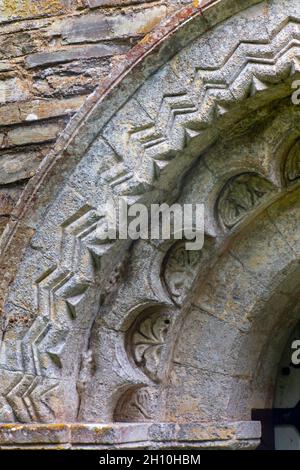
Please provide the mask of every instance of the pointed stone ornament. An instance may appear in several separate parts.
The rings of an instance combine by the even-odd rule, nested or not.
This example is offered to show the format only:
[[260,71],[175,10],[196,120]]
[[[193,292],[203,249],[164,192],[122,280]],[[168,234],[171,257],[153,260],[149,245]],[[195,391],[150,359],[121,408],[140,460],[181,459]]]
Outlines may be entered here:
[[140,199],[141,198],[140,195],[131,195],[133,196],[128,196],[124,197],[124,199],[126,202],[127,206],[132,206],[134,204],[138,203],[138,202]]
[[154,168],[155,177],[158,178],[161,172],[165,167],[169,165],[170,161],[166,160],[153,160]]
[[203,132],[201,131],[197,131],[189,128],[185,128],[186,144],[187,144],[192,140],[197,137]]
[[61,369],[62,368],[62,364],[60,356],[57,352],[49,351],[47,353],[50,358],[52,361],[57,367]]
[[297,74],[300,74],[300,60],[296,57],[292,59],[291,63],[290,76],[293,77]]
[[80,302],[83,299],[85,292],[78,295],[73,296],[66,299],[66,303],[68,311],[70,315],[73,319],[76,319],[77,316],[76,311],[76,307]]
[[219,104],[216,104],[214,112],[216,117],[220,117],[224,115],[228,112],[227,108],[226,108],[223,106]]
[[265,83],[258,79],[257,77],[253,76],[251,85],[250,90],[250,96],[254,96],[259,92],[261,92],[267,89],[268,87]]

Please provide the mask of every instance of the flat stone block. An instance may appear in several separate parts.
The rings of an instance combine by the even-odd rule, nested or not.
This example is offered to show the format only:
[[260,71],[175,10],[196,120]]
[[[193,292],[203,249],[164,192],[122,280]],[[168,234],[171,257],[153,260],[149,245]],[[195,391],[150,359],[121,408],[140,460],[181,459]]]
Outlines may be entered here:
[[17,124],[23,122],[28,122],[67,115],[76,112],[86,99],[86,96],[79,96],[73,98],[57,100],[35,100],[19,103],[13,103],[0,108],[0,124],[1,126]]
[[52,26],[47,33],[51,37],[61,35],[65,43],[72,44],[77,43],[92,42],[144,35],[152,30],[166,15],[166,7],[163,5],[146,8],[143,11],[131,12],[125,15],[120,15],[106,16],[101,13],[86,15],[72,19],[68,19]]
[[46,444],[67,443],[70,439],[70,433],[69,426],[65,424],[49,424],[41,425],[43,424],[30,425],[2,424],[0,427],[0,444],[5,445],[28,444],[32,445],[37,444]]
[[7,133],[7,139],[2,146],[3,148],[24,145],[34,143],[48,142],[56,138],[58,134],[62,129],[62,125],[54,123],[44,125],[35,125],[23,127],[19,127],[15,129],[13,129]]
[[237,422],[232,425],[235,427],[237,440],[238,439],[259,439],[261,436],[261,423],[256,421],[252,421],[248,422]]
[[20,449],[29,449],[54,448],[58,450],[68,448],[81,449],[92,449],[119,448],[126,449],[145,448],[149,449],[170,448],[187,448],[196,446],[200,448],[231,448],[235,446],[243,448],[255,448],[259,443],[261,433],[259,422],[212,423],[179,424],[171,423],[108,423],[90,424],[86,423],[38,424],[29,425],[5,424],[0,425],[0,448]]
[[132,423],[134,424],[93,424],[89,425],[85,424],[71,425],[71,440],[72,444],[110,444],[108,445],[134,442],[146,441],[148,438],[148,432],[149,424]]
[[34,54],[27,57],[26,61],[26,65],[29,69],[37,67],[67,62],[74,60],[95,58],[113,56],[111,55],[123,54],[128,51],[128,46],[120,45],[112,45],[98,44],[91,46],[85,46],[56,51],[54,52],[43,52]]

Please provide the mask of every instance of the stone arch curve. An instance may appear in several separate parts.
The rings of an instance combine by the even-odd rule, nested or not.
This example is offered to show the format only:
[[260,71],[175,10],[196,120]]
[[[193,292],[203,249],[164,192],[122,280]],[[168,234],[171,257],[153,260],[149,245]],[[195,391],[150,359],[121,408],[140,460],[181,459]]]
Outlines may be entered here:
[[[251,410],[261,408],[271,408],[274,400],[274,389],[281,355],[288,338],[299,319],[299,187],[293,193],[289,193],[272,204],[244,229],[244,235],[239,233],[215,264],[207,271],[202,272],[193,289],[194,295],[190,300],[191,305],[181,327],[174,354],[174,375],[171,379],[172,385],[178,384],[178,388],[170,386],[170,396],[168,401],[171,405],[170,415],[178,419],[176,397],[180,388],[181,398],[185,395],[186,413],[184,419],[192,420],[198,410],[198,420],[223,419],[247,420],[251,418]],[[188,400],[192,394],[194,400]],[[193,379],[188,380],[190,373]],[[208,381],[214,385],[209,387]]]
[[[230,138],[231,129],[235,129],[236,135],[246,135],[254,123],[262,122],[276,106],[290,106],[291,82],[299,76],[299,16],[296,3],[288,1],[283,10],[279,2],[250,1],[244,2],[214,2],[199,10],[187,9],[180,12],[167,24],[157,31],[128,57],[128,73],[116,72],[113,82],[93,94],[71,123],[24,193],[2,238],[3,261],[2,266],[3,339],[0,365],[3,384],[1,422],[111,421],[115,411],[109,403],[113,387],[147,387],[157,401],[157,389],[146,374],[128,364],[124,355],[113,381],[102,347],[122,350],[123,333],[122,324],[128,311],[146,303],[155,304],[161,309],[173,308],[175,338],[180,312],[157,279],[157,290],[153,288],[138,252],[152,250],[151,243],[137,248],[136,270],[142,280],[140,292],[127,290],[132,279],[125,280],[124,266],[133,256],[129,242],[102,243],[95,228],[105,226],[105,212],[103,207],[108,198],[125,197],[129,204],[138,201],[146,203],[179,199],[178,186],[186,183],[187,173],[194,164],[202,165],[201,157],[225,135]],[[218,185],[218,172],[210,168],[211,181],[203,170],[203,187],[209,189]],[[258,169],[243,158],[232,163],[241,174]],[[206,228],[207,234],[218,240],[218,222],[211,218]],[[278,180],[263,167],[274,192],[273,198],[281,190]],[[168,348],[158,357],[169,361],[175,346],[170,338]],[[245,213],[258,210],[269,202],[267,198],[254,207],[246,207]],[[109,371],[104,380],[94,370]],[[93,353],[100,339],[102,343],[95,358]],[[89,388],[90,382],[99,393],[95,395]],[[228,36],[228,28],[236,31],[236,35]],[[157,247],[163,259],[165,247]],[[120,291],[126,297],[121,304]]]

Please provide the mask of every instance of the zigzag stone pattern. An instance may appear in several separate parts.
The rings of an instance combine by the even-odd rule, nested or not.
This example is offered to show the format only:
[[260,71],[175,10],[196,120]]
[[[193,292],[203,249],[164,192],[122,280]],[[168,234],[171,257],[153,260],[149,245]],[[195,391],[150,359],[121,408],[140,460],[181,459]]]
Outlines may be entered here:
[[[67,214],[56,226],[54,237],[59,233],[59,249],[55,256],[43,254],[49,265],[34,280],[37,317],[16,342],[19,357],[17,370],[11,370],[8,358],[9,340],[3,337],[1,363],[6,385],[1,388],[1,405],[0,420],[5,421],[58,421],[65,413],[61,408],[60,395],[68,379],[64,360],[73,350],[70,338],[76,328],[88,337],[84,347],[89,348],[91,338],[87,333],[92,324],[91,318],[87,319],[83,316],[91,307],[94,290],[104,293],[117,259],[121,264],[129,243],[105,242],[99,236],[99,225],[105,229],[107,222],[102,204],[111,196],[124,197],[131,203],[140,200],[147,204],[173,194],[174,188],[179,186],[182,177],[203,152],[213,143],[221,132],[239,122],[250,110],[254,111],[276,99],[290,95],[290,82],[299,75],[300,42],[300,25],[298,19],[286,17],[268,40],[259,40],[259,33],[255,33],[256,43],[244,42],[241,34],[235,38],[231,51],[216,68],[213,57],[210,66],[202,67],[190,48],[192,68],[187,67],[185,76],[179,61],[184,61],[189,48],[183,51],[153,77],[126,103],[104,128],[101,136],[114,152],[115,159],[92,171],[93,181],[85,181],[78,168],[67,183],[82,182],[82,202],[75,210],[67,208]],[[80,376],[78,357],[74,357],[75,365],[70,387],[76,391],[75,371]],[[126,384],[131,373],[126,370],[118,373]],[[222,188],[213,187],[210,192],[215,195],[213,208]],[[244,161],[244,167],[240,173],[249,173],[248,162]],[[129,385],[142,386],[136,376]],[[155,102],[148,109],[149,94]],[[225,183],[231,181],[232,175],[228,174]],[[164,82],[161,78],[164,74],[170,78]],[[38,230],[46,232],[47,228],[41,226]],[[155,97],[155,91],[159,85],[160,91]],[[101,181],[101,196],[97,191]],[[98,312],[99,304],[93,308]]]
[[[37,300],[37,307],[42,315],[38,316],[22,339],[18,343],[16,349],[19,358],[17,361],[23,372],[19,374],[20,379],[17,383],[13,380],[10,387],[5,392],[2,399],[6,403],[3,409],[7,414],[7,407],[11,408],[9,416],[14,416],[17,421],[25,422],[40,421],[55,421],[56,406],[50,406],[50,399],[57,403],[59,395],[59,384],[62,377],[62,362],[61,357],[64,352],[65,343],[72,324],[66,327],[60,311],[57,311],[57,298],[62,298],[66,305],[66,313],[71,320],[75,320],[78,313],[78,307],[83,300],[93,280],[95,267],[93,262],[85,263],[79,261],[88,254],[89,258],[96,257],[106,252],[110,245],[106,243],[98,244],[95,233],[99,220],[103,217],[90,207],[84,207],[62,226],[61,249],[61,265],[48,270],[36,280]],[[2,360],[5,360],[5,344],[2,344]],[[53,366],[49,368],[49,359]],[[76,269],[79,264],[80,270]],[[69,260],[68,268],[66,265]]]
[[[182,150],[186,144],[186,139],[194,138],[198,136],[211,126],[216,119],[224,117],[230,108],[245,99],[268,93],[269,87],[286,79],[293,80],[300,72],[300,27],[299,20],[294,19],[287,24],[283,23],[280,30],[266,43],[259,44],[257,36],[255,43],[238,42],[231,54],[220,66],[203,69],[195,66],[191,84],[189,88],[182,87],[182,91],[172,94],[167,93],[162,96],[160,105],[154,120],[143,128],[138,127],[130,132],[130,138],[139,141],[139,160],[143,166],[136,172],[136,178],[145,179],[151,185],[163,169],[169,165],[178,150]],[[153,161],[154,169],[151,173],[144,162],[147,158]],[[178,76],[174,78],[179,84],[185,82],[184,77]],[[199,88],[199,80],[203,86]]]

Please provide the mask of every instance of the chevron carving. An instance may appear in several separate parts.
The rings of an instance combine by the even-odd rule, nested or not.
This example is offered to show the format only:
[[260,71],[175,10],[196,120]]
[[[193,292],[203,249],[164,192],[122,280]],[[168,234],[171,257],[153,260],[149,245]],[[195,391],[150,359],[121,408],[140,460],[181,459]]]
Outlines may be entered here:
[[[230,54],[219,67],[212,67],[205,70],[195,66],[194,79],[189,88],[182,86],[182,92],[173,95],[165,94],[154,121],[143,128],[138,126],[130,131],[129,138],[135,146],[139,143],[139,159],[141,163],[135,172],[135,177],[140,180],[144,180],[151,185],[159,178],[161,171],[166,169],[171,163],[176,153],[184,148],[187,142],[212,125],[215,119],[223,118],[234,104],[257,95],[268,93],[271,86],[286,80],[291,80],[300,75],[300,24],[298,20],[294,19],[288,23],[284,22],[281,28],[268,42],[259,43],[239,42]],[[152,161],[154,169],[145,176],[149,164],[144,163],[149,157]],[[199,91],[196,85],[201,80],[202,86]],[[289,40],[287,41],[287,31]]]

